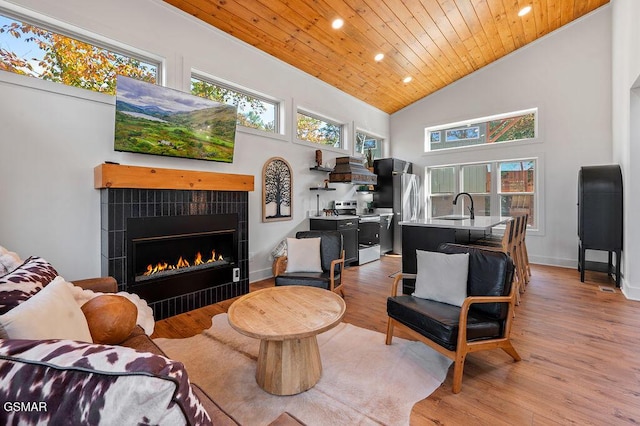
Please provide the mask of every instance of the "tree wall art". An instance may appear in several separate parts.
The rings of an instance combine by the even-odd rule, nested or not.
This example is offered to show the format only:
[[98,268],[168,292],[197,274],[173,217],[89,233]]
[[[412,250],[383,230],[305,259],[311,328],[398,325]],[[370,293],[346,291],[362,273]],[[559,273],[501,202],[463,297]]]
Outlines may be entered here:
[[292,204],[293,182],[292,170],[288,162],[280,157],[273,157],[265,162],[263,169],[263,222],[290,220],[292,219]]

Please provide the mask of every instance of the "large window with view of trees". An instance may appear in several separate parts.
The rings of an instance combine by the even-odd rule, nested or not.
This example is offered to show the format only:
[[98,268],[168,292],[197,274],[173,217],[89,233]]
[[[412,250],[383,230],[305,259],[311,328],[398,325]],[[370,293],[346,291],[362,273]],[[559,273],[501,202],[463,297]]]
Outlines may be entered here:
[[425,128],[425,151],[434,151],[438,150],[517,141],[536,138],[536,131],[537,109],[514,112],[471,120]]
[[297,127],[297,131],[296,136],[298,140],[304,141],[336,148],[344,148],[343,133],[343,125],[320,117],[304,111],[298,110],[296,119]]
[[127,52],[119,51],[94,41],[53,31],[27,22],[0,15],[0,70],[2,70],[99,92],[115,94],[116,78],[118,74],[155,84],[159,80],[160,64],[148,59],[137,57]]
[[221,83],[199,76],[192,76],[191,81],[191,90],[192,94],[227,104],[237,106],[237,123],[238,125],[271,133],[279,133],[279,122],[278,118],[279,108],[279,103],[238,89],[232,88]]
[[[512,216],[523,213],[528,213],[529,217],[528,225],[533,228],[537,227],[536,203],[539,192],[536,187],[536,173],[538,173],[538,161],[534,159],[518,159],[493,162],[449,165],[440,167],[427,167],[427,211],[429,217],[435,217],[466,212],[468,200],[464,197],[462,206],[454,206],[452,202],[457,192],[469,192],[473,197],[476,216]],[[455,208],[462,208],[462,211],[454,211]]]

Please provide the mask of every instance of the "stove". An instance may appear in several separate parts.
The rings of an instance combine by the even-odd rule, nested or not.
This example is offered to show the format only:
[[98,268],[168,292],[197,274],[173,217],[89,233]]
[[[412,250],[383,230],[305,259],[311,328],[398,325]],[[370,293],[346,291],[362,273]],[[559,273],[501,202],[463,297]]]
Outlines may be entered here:
[[369,213],[357,214],[357,200],[343,200],[345,201],[336,200],[334,203],[334,209],[333,211],[336,216],[357,216],[358,220],[358,264],[361,265],[375,260],[379,260],[381,255],[379,233],[380,235],[380,215],[375,213]]
[[338,216],[345,216],[343,215],[352,216],[357,216],[357,200],[346,200],[342,201],[337,199],[334,203],[334,208],[332,211],[333,215]]

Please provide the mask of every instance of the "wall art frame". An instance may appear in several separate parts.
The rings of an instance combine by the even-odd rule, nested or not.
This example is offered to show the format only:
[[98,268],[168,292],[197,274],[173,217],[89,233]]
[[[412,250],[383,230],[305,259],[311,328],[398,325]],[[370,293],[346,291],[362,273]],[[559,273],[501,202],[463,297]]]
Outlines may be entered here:
[[265,222],[292,220],[293,204],[293,173],[290,165],[283,157],[272,157],[265,162],[262,173],[262,221]]

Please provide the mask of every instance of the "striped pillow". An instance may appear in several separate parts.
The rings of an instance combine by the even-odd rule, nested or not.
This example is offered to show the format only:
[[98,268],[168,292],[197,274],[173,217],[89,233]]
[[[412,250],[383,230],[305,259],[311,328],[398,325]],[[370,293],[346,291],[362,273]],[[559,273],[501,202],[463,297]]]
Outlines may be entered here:
[[31,256],[24,263],[12,271],[0,277],[0,314],[4,314],[19,304],[27,300],[38,292],[58,275],[57,271],[45,260],[39,257]]

